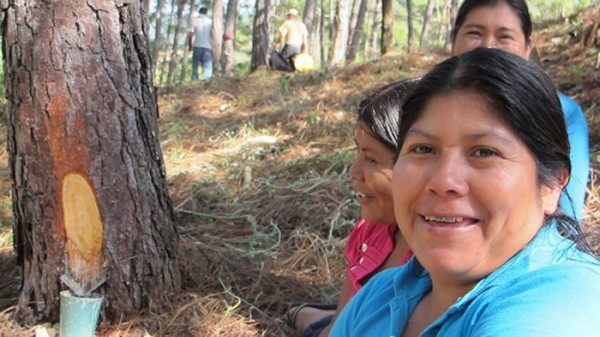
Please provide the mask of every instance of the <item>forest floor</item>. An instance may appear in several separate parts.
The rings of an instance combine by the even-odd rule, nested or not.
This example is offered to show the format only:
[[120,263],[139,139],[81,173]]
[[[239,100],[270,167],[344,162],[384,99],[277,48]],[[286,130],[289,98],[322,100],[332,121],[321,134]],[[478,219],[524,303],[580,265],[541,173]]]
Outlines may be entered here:
[[[112,324],[100,323],[97,336],[295,336],[282,317],[288,304],[295,301],[332,301],[336,298],[345,266],[343,251],[347,236],[359,215],[359,207],[353,197],[346,171],[354,156],[353,132],[355,112],[360,100],[373,90],[393,80],[421,75],[449,54],[439,50],[403,55],[390,55],[368,63],[306,74],[287,74],[262,70],[243,77],[217,78],[159,94],[160,139],[167,168],[170,193],[177,213],[183,290],[133,318]],[[597,65],[600,48],[600,9],[583,11],[563,21],[545,23],[536,29],[535,38],[544,66],[559,88],[581,103],[589,123],[592,166],[584,223],[600,225],[600,70]],[[20,327],[12,318],[18,295],[19,273],[12,249],[10,183],[6,151],[3,145],[0,154],[0,248],[0,336],[39,336],[57,331],[57,325]]]

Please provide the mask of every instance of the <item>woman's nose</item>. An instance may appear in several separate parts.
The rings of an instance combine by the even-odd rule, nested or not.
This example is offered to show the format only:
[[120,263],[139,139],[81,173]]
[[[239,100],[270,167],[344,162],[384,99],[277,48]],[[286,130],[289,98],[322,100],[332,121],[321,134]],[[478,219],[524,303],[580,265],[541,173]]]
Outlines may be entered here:
[[355,159],[353,163],[349,166],[348,171],[349,177],[353,180],[361,180],[362,175],[361,173],[362,171],[361,167],[362,167],[360,162],[359,159]]
[[482,39],[482,43],[481,47],[490,48],[497,48],[497,42],[495,37],[491,35],[487,35]]
[[466,180],[468,168],[464,160],[455,156],[445,155],[447,156],[440,156],[439,160],[430,169],[430,178],[427,184],[427,190],[439,196],[465,195],[468,190],[468,184]]

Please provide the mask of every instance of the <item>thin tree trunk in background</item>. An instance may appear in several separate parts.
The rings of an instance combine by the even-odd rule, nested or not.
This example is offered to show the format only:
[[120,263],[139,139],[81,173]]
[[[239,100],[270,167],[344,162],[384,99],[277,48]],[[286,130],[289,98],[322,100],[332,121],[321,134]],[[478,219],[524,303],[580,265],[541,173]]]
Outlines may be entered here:
[[320,3],[320,22],[319,26],[320,46],[320,51],[321,67],[322,69],[326,67],[327,63],[327,54],[325,40],[325,6],[324,1],[326,0],[321,0]]
[[394,21],[393,8],[393,0],[382,0],[382,16],[381,39],[381,54],[383,55],[389,51],[391,47],[393,36],[393,25]]
[[345,59],[346,49],[348,44],[349,32],[350,0],[338,0],[335,17],[334,35],[330,63],[331,66],[342,66]]
[[428,45],[429,41],[429,35],[430,21],[433,14],[433,10],[435,5],[435,1],[433,0],[428,0],[427,2],[426,9],[423,21],[422,27],[419,44],[419,49],[423,49]]
[[269,24],[268,24],[270,0],[256,0],[255,9],[255,15],[253,25],[252,40],[251,71],[256,71],[259,67],[268,65],[269,39]]
[[336,2],[337,0],[329,0],[329,16],[328,35],[330,40],[333,41],[334,33],[335,21],[334,23],[335,18]]
[[347,53],[350,48],[351,43],[354,32],[356,28],[358,13],[360,5],[361,0],[351,0],[350,2],[351,6],[349,25],[348,31],[349,31],[348,45],[346,49]]
[[309,47],[314,36],[313,22],[316,9],[316,0],[306,0],[306,2],[303,14],[303,21],[306,26],[309,33],[309,38],[308,36],[309,42]]
[[221,65],[220,63],[222,50],[223,40],[223,5],[222,0],[213,0],[212,12],[212,22],[211,39],[213,62],[213,72],[216,73],[221,72]]
[[235,62],[235,51],[234,38],[236,34],[236,26],[237,16],[239,4],[239,0],[228,0],[227,10],[225,24],[225,32],[224,36],[227,35],[228,39],[223,41],[221,60],[221,66],[224,73],[228,76],[232,76]]
[[59,292],[67,285],[76,293],[104,294],[102,317],[110,321],[125,320],[180,289],[180,276],[176,258],[178,242],[173,206],[168,194],[164,162],[158,138],[158,115],[157,94],[152,83],[152,64],[148,42],[148,2],[132,0],[125,7],[110,1],[83,2],[77,1],[50,1],[39,3],[9,0],[3,39],[3,54],[6,58],[6,90],[8,101],[7,139],[12,185],[15,248],[21,269],[21,292],[15,315],[21,322],[56,321],[59,313]]
[[176,23],[174,31],[173,38],[171,53],[169,63],[167,78],[167,86],[170,87],[173,85],[175,76],[176,69],[178,65],[178,54],[180,46],[180,39],[183,22],[183,16],[186,0],[178,0],[177,6]]
[[413,30],[414,32],[413,25],[413,17],[412,0],[406,0],[407,16],[407,50],[409,53],[412,52],[413,48],[413,37],[414,35]]
[[[188,64],[190,63],[189,54],[189,49],[187,46],[187,33],[185,33],[184,38],[185,40],[183,50],[183,54],[181,58],[181,70],[179,79],[178,84],[182,84],[185,80],[187,73]],[[194,0],[190,0],[189,9],[187,29],[189,30],[192,27],[194,18],[196,13],[195,2]]]
[[454,22],[455,21],[458,9],[458,0],[447,0],[445,5],[447,22],[445,34],[444,48],[448,50],[451,48],[451,33]]
[[348,51],[347,57],[347,61],[352,62],[356,59],[356,56],[361,38],[364,36],[364,24],[367,12],[369,0],[360,0],[360,4],[358,12],[358,15],[355,28],[351,38],[350,45]]
[[439,44],[443,45],[444,37],[445,37],[443,32],[445,28],[445,22],[442,18],[442,11],[444,6],[436,5],[435,7],[436,19],[437,23],[436,28],[436,42]]
[[[167,49],[164,51],[164,55],[160,67],[160,72],[159,85],[165,84],[165,79],[167,76],[167,66],[169,62],[169,57],[170,53],[167,45]],[[168,18],[167,25],[167,33],[165,41],[170,41],[174,28],[172,24],[176,6],[175,5],[175,0],[171,0],[171,9],[170,14]]]
[[153,45],[152,56],[153,68],[156,69],[158,65],[159,53],[161,48],[162,40],[162,12],[164,4],[164,0],[157,0],[157,6],[155,30],[155,36]]
[[382,23],[380,18],[381,14],[381,5],[380,7],[377,0],[376,0],[374,4],[374,8],[372,11],[373,15],[372,17],[373,21],[371,22],[372,26],[370,39],[371,43],[370,42],[369,48],[366,48],[366,52],[369,56],[368,60],[370,60],[378,56],[381,52],[378,43],[381,39],[380,40],[380,35]]

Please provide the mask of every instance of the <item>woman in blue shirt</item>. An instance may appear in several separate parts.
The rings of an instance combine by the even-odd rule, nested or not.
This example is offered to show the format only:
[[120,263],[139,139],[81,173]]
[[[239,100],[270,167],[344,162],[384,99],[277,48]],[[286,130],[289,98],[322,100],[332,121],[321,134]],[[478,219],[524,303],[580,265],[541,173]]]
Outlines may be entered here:
[[597,336],[597,319],[600,315],[600,266],[597,256],[584,239],[579,224],[557,211],[558,199],[570,176],[569,140],[556,91],[549,78],[539,67],[521,57],[496,49],[478,48],[442,62],[426,75],[405,101],[399,135],[401,147],[393,172],[392,185],[395,218],[415,255],[408,265],[384,271],[376,276],[352,299],[339,316],[329,336],[350,336],[495,336]]

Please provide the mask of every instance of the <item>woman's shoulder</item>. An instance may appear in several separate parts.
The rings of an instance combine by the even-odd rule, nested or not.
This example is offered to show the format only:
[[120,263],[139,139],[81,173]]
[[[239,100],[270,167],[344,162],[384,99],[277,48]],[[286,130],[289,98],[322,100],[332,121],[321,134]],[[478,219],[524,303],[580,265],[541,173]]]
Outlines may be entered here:
[[527,335],[546,336],[589,336],[591,332],[597,333],[597,318],[600,314],[600,267],[588,261],[574,261],[550,265],[527,272],[522,273],[519,277],[509,278],[492,286],[475,298],[467,310],[468,321],[475,322],[469,329],[474,329],[467,335],[478,336],[516,336],[527,330]]

